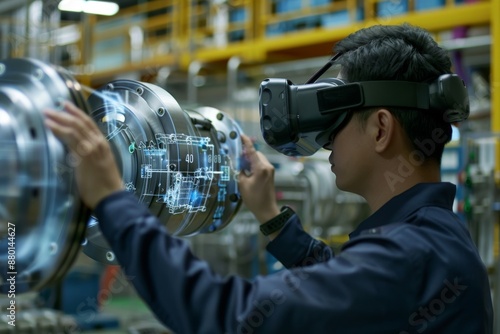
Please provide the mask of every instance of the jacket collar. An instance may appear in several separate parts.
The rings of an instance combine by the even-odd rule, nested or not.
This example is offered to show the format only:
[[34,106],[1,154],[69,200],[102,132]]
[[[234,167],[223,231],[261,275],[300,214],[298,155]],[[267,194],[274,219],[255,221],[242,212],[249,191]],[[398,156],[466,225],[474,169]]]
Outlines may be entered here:
[[349,235],[351,239],[359,235],[364,230],[377,228],[386,225],[399,221],[403,221],[414,212],[419,209],[426,206],[434,206],[441,207],[445,209],[452,210],[456,189],[455,185],[447,182],[441,182],[437,183],[420,183],[391,199],[378,210],[358,225],[358,227]]

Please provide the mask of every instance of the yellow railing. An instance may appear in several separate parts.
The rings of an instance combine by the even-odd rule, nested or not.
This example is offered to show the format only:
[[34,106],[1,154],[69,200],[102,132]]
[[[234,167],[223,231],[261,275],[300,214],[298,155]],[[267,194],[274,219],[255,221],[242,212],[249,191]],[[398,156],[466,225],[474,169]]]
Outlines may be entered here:
[[[238,56],[244,63],[248,64],[308,58],[327,54],[334,42],[363,27],[378,24],[398,24],[404,22],[415,24],[436,32],[460,25],[489,25],[496,16],[492,14],[492,1],[481,1],[465,4],[455,4],[455,0],[444,0],[441,7],[422,10],[421,5],[430,1],[408,0],[307,0],[231,0],[220,3],[216,1],[155,0],[121,10],[118,15],[111,17],[87,16],[78,24],[81,38],[72,45],[65,45],[71,56],[62,65],[84,70],[77,71],[77,77],[97,82],[131,71],[142,71],[163,66],[175,67],[185,71],[193,61],[225,65],[231,57]],[[18,47],[14,56],[19,56],[24,48]]]

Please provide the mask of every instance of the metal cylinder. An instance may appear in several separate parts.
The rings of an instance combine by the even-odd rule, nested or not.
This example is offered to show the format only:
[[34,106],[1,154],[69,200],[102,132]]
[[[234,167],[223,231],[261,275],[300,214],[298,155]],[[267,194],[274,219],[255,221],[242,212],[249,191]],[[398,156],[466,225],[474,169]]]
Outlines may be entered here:
[[[241,129],[228,115],[214,108],[206,107],[185,111],[169,93],[157,86],[132,80],[117,80],[109,83],[93,93],[88,100],[91,110],[90,114],[110,143],[121,171],[125,188],[136,195],[141,203],[148,207],[153,214],[157,216],[171,234],[184,236],[218,231],[228,224],[236,213],[241,203],[236,176],[240,169],[240,157],[242,152]],[[87,239],[84,244],[84,251],[88,256],[105,263],[115,263],[116,259],[106,256],[110,250],[100,231],[96,220],[92,219],[88,226]]]
[[76,162],[61,143],[45,128],[42,110],[47,108],[60,109],[60,101],[70,100],[83,110],[87,108],[78,83],[65,71],[31,59],[7,59],[0,62],[0,145],[0,292],[8,294],[14,289],[14,293],[36,290],[63,276],[74,260],[79,251],[89,213],[80,202],[74,180],[73,167]]

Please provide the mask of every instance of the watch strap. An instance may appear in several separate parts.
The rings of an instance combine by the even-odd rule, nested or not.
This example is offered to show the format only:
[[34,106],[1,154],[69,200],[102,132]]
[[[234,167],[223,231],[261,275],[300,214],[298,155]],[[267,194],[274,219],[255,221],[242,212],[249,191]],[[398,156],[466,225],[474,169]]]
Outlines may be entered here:
[[260,225],[260,231],[266,236],[281,229],[289,219],[291,217],[296,213],[288,206],[282,206],[280,214],[263,224]]

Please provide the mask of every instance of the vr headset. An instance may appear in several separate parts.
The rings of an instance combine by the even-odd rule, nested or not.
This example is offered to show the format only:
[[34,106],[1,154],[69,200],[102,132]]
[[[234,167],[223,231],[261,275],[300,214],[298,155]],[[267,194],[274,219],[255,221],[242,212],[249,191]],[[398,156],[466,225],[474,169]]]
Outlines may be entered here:
[[348,122],[352,111],[370,107],[392,107],[431,110],[442,113],[443,120],[449,123],[459,122],[467,119],[469,112],[469,101],[466,87],[461,78],[454,74],[443,74],[430,84],[426,83],[403,81],[367,81],[350,83],[338,78],[330,78],[317,81],[319,77],[329,69],[341,54],[336,54],[303,85],[294,85],[290,80],[275,78],[266,79],[261,83],[259,103],[261,129],[265,142],[279,152],[289,156],[308,156],[329,144],[330,138]]

